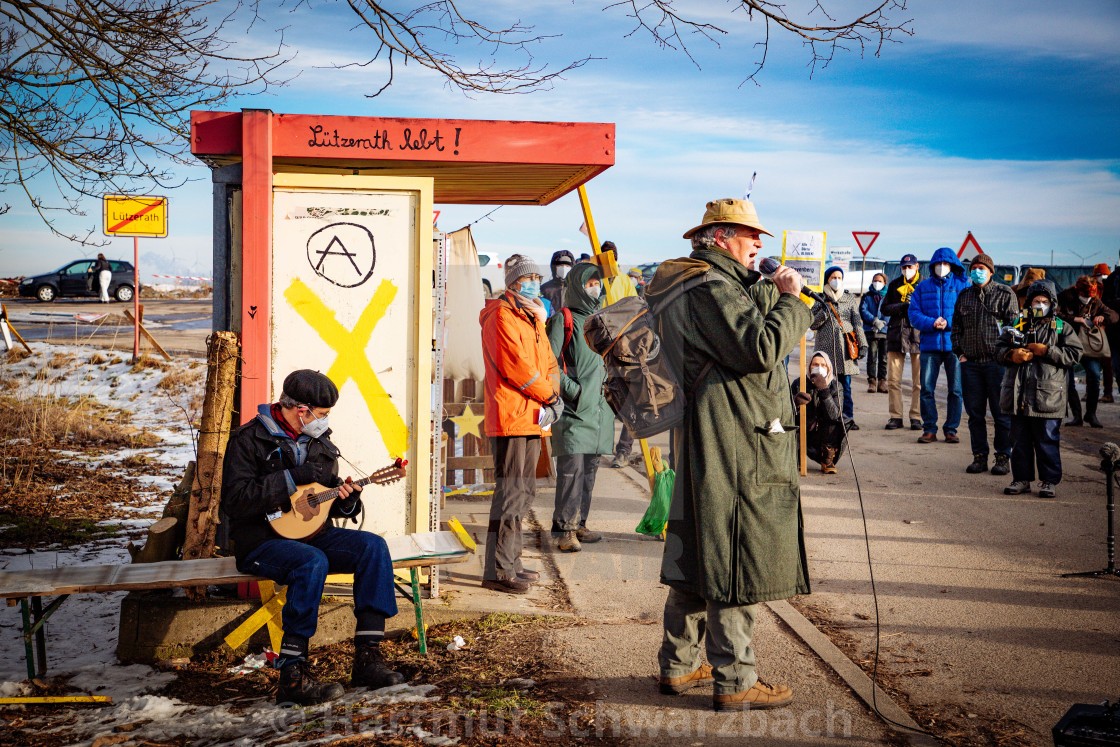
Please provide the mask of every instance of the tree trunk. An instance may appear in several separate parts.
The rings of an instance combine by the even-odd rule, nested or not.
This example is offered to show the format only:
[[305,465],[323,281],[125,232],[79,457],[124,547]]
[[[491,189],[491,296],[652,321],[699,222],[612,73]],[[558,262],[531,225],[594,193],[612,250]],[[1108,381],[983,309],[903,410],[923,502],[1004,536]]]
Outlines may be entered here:
[[[222,477],[222,464],[232,422],[237,364],[240,352],[236,335],[231,332],[214,332],[209,345],[207,381],[202,420],[198,438],[197,464],[191,497],[182,556],[184,560],[207,558],[213,555]],[[187,588],[187,595],[194,600],[205,596],[205,587]]]
[[184,543],[191,493],[195,477],[195,461],[188,464],[183,478],[170,497],[163,512],[163,518],[151,526],[144,546],[139,548],[130,543],[128,547],[133,562],[139,563],[164,561],[178,559],[180,549]]

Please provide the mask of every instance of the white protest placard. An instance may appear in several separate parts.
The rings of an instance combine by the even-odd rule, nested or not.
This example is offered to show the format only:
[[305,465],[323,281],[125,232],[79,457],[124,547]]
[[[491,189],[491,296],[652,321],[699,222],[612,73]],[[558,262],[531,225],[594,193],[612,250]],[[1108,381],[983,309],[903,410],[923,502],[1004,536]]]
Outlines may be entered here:
[[826,232],[783,231],[782,263],[796,270],[802,275],[806,286],[818,291],[823,289],[823,275],[826,252]]

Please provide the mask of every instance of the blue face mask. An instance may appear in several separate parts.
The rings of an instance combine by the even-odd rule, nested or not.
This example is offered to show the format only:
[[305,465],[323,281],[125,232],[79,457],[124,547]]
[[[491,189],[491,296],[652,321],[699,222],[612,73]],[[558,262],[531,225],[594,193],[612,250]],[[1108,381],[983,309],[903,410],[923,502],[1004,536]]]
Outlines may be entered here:
[[987,269],[975,268],[970,273],[972,281],[977,285],[983,285],[987,282],[989,277]]
[[531,299],[539,298],[540,294],[540,281],[535,280],[533,281],[523,281],[520,283],[519,292],[523,295]]

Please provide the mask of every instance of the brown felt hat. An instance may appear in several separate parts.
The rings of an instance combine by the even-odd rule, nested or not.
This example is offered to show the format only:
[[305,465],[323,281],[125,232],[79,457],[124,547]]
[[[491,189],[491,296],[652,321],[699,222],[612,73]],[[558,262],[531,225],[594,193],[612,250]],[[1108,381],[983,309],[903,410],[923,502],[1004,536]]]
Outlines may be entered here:
[[994,275],[995,269],[993,259],[988,255],[980,252],[972,261],[971,266],[982,265],[988,268],[989,272]]
[[684,233],[683,238],[688,239],[695,233],[708,225],[717,224],[729,224],[740,225],[756,229],[761,233],[772,236],[760,223],[756,209],[750,201],[731,198],[725,198],[708,202],[701,224]]

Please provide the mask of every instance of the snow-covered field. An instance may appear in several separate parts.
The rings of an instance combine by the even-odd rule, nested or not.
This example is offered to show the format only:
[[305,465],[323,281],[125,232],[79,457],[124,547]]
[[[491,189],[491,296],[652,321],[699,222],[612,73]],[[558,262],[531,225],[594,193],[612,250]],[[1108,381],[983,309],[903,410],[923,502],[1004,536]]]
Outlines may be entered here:
[[[93,455],[78,451],[58,451],[53,455],[107,475],[123,470],[114,464],[137,454],[168,467],[140,477],[140,508],[121,506],[137,514],[135,519],[111,520],[127,529],[123,534],[78,546],[49,548],[30,553],[15,549],[0,550],[0,570],[128,563],[127,541],[142,543],[146,527],[159,518],[168,496],[195,453],[192,421],[197,425],[205,376],[205,360],[178,358],[167,371],[151,368],[135,371],[126,355],[84,347],[36,345],[36,355],[14,363],[0,353],[0,381],[10,382],[0,393],[17,397],[90,397],[103,405],[130,413],[129,425],[159,437],[159,444],[150,448],[119,449]],[[72,594],[51,617],[47,628],[48,677],[72,675],[68,683],[88,694],[112,696],[113,706],[75,711],[68,718],[62,705],[52,712],[58,718],[40,717],[33,721],[41,735],[57,734],[65,744],[92,745],[99,736],[127,730],[129,744],[185,738],[198,745],[225,744],[250,746],[281,740],[288,745],[307,745],[333,741],[337,736],[300,742],[287,733],[289,726],[304,719],[311,720],[306,709],[281,709],[268,699],[211,707],[194,705],[153,693],[175,679],[177,674],[142,665],[122,665],[115,657],[122,594]],[[0,697],[30,695],[18,607],[0,607]],[[432,686],[401,686],[373,692],[363,689],[349,691],[344,700],[331,704],[352,714],[386,704],[428,701]],[[393,724],[389,729],[371,724],[362,734],[406,736],[429,745],[454,744],[460,740],[431,735],[419,728]],[[165,377],[175,374],[187,384],[168,390],[158,386]],[[7,713],[24,706],[5,706]],[[325,708],[322,717],[330,718],[331,709]],[[95,354],[105,360],[90,363]]]

